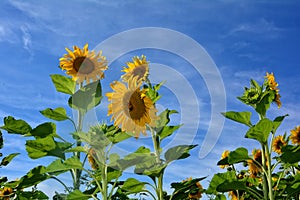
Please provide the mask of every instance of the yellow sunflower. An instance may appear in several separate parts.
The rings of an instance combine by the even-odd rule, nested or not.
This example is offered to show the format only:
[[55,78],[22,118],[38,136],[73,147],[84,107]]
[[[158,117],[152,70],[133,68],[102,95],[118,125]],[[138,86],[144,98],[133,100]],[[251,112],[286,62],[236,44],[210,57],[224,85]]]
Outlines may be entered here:
[[268,85],[270,89],[275,91],[275,97],[274,101],[277,105],[279,109],[280,108],[282,104],[280,100],[280,96],[281,97],[279,93],[279,89],[277,88],[278,84],[275,80],[274,74],[272,73],[270,74],[267,72],[265,77],[267,80]]
[[146,125],[155,126],[156,113],[157,111],[152,101],[146,94],[146,90],[140,90],[141,82],[137,82],[137,77],[132,77],[128,79],[127,86],[123,83],[118,81],[110,85],[114,92],[105,94],[110,102],[108,109],[108,115],[112,115],[111,120],[114,120],[114,125],[120,127],[121,127],[122,131],[130,132],[134,134],[137,139],[141,132],[146,136]]
[[122,78],[126,83],[131,76],[136,77],[137,77],[137,81],[144,81],[147,79],[149,72],[149,63],[144,55],[142,55],[140,59],[138,56],[133,57],[133,62],[127,62],[127,64],[128,68],[124,67],[122,71],[126,73],[122,76]]
[[251,175],[250,176],[254,178],[258,176],[257,175],[262,171],[261,165],[262,167],[262,154],[261,150],[254,149],[252,152],[253,156],[253,160],[248,160],[249,170]]
[[12,188],[3,187],[5,188],[1,189],[0,190],[0,199],[7,200],[9,200],[11,195],[13,194],[13,192]]
[[237,191],[229,191],[228,197],[231,197],[231,200],[238,200]]
[[[199,183],[201,182],[197,182],[197,183],[194,184],[196,185],[192,185],[190,189],[190,190],[194,190],[195,188],[199,190],[197,192],[189,193],[188,198],[192,200],[199,199],[202,197],[202,192],[203,188],[201,184]],[[192,179],[192,177],[191,177],[189,178],[188,178],[182,181],[183,182],[191,181]]]
[[273,151],[279,154],[283,153],[281,151],[281,150],[283,146],[287,145],[287,143],[284,139],[283,136],[279,135],[280,136],[275,137],[273,141],[272,146]]
[[295,127],[293,130],[291,130],[290,140],[291,138],[292,144],[296,144],[299,145],[300,143],[300,126]]
[[[225,150],[222,154],[221,159],[223,159],[227,158],[230,152],[229,150]],[[224,169],[224,168],[228,166],[229,165],[220,165],[220,168]]]
[[95,170],[98,168],[98,165],[95,159],[96,155],[96,153],[94,149],[90,149],[87,157],[88,158],[88,162],[90,163],[92,169]]
[[66,48],[67,53],[69,54],[65,54],[61,59],[60,57],[60,68],[64,70],[66,70],[66,74],[72,76],[73,80],[77,81],[79,85],[85,81],[86,81],[87,85],[90,81],[90,80],[95,81],[104,78],[104,73],[102,72],[108,68],[106,58],[103,56],[101,50],[99,53],[95,53],[95,51],[89,51],[88,48],[88,44],[87,44],[82,48],[84,49],[80,49],[77,45],[72,48],[75,50],[71,51],[70,49]]

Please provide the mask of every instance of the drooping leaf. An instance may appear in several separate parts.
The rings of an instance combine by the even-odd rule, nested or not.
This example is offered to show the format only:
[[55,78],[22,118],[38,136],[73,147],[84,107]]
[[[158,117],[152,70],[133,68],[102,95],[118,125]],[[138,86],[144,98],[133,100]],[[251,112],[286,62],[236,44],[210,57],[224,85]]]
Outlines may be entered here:
[[63,121],[69,119],[69,118],[66,113],[66,111],[63,107],[59,107],[55,109],[48,108],[44,110],[40,111],[41,114],[50,119],[58,121]]
[[134,178],[128,178],[124,183],[122,187],[121,186],[122,190],[125,190],[128,194],[137,193],[141,192],[144,188],[146,183],[145,182],[141,182]]
[[273,122],[266,118],[263,118],[255,125],[250,128],[249,129],[244,137],[254,139],[260,142],[261,143],[266,143],[268,139],[270,133],[273,129]]
[[35,137],[38,138],[44,138],[50,135],[52,135],[56,133],[56,124],[55,124],[51,122],[47,122],[39,125],[35,128],[30,131],[30,134]]
[[6,166],[10,163],[13,158],[20,154],[21,153],[12,153],[2,159],[1,164],[0,162],[0,166]]
[[190,156],[189,151],[198,145],[177,145],[179,146],[172,147],[165,152],[165,158],[167,163],[171,162],[172,161],[186,158]]
[[91,195],[84,194],[84,193],[77,189],[73,191],[67,195],[67,200],[87,200],[92,197],[91,196]]
[[100,81],[96,81],[96,82],[91,83],[81,88],[77,91],[69,98],[68,102],[70,107],[80,111],[84,113],[93,108],[99,104],[100,104],[102,97],[102,91]]
[[24,135],[28,133],[32,130],[31,126],[26,122],[23,120],[17,120],[14,118],[10,116],[4,118],[4,126],[0,127],[0,128],[5,130],[9,133],[19,134]]
[[251,119],[251,112],[241,112],[229,111],[221,114],[223,115],[227,118],[232,120],[246,125],[250,127],[252,126]]
[[127,155],[122,159],[118,161],[119,165],[122,170],[124,170],[128,168],[137,164],[142,163],[145,161],[147,161],[148,157],[150,154],[150,149],[143,146],[141,146],[134,152]]
[[66,77],[62,75],[56,74],[52,74],[54,75],[50,75],[53,83],[54,84],[57,91],[60,92],[67,94],[71,94],[70,95],[74,94],[76,87],[76,83],[72,78]]

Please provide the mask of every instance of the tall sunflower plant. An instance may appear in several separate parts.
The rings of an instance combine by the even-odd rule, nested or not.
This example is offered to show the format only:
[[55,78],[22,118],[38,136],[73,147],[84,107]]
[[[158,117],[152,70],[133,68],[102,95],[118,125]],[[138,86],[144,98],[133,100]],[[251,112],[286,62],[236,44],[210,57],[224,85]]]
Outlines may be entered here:
[[[18,180],[8,181],[6,177],[0,177],[0,193],[4,198],[16,197],[23,199],[33,198],[40,199],[49,199],[44,193],[36,188],[38,184],[49,179],[54,179],[64,189],[65,193],[56,193],[53,199],[130,199],[133,194],[146,195],[154,199],[200,199],[203,189],[199,182],[205,178],[198,178],[172,183],[171,187],[175,190],[172,194],[167,194],[163,189],[165,168],[173,161],[189,157],[189,151],[198,145],[179,145],[166,150],[162,149],[161,142],[179,129],[181,125],[169,125],[170,115],[178,111],[166,109],[159,114],[155,104],[161,97],[158,92],[163,83],[152,85],[148,77],[149,71],[149,63],[144,56],[133,58],[122,71],[125,72],[120,81],[113,82],[110,86],[113,91],[106,94],[109,101],[108,114],[114,124],[101,123],[90,127],[88,131],[83,131],[83,126],[86,113],[100,104],[103,97],[101,81],[104,77],[104,71],[108,69],[108,62],[101,52],[89,51],[87,43],[82,49],[76,46],[71,49],[66,48],[67,53],[60,58],[59,67],[66,72],[66,75],[54,74],[50,76],[56,91],[69,96],[68,106],[77,112],[75,119],[67,115],[67,110],[62,107],[43,109],[40,113],[51,121],[40,124],[32,128],[26,121],[9,116],[4,118],[4,124],[0,128],[10,134],[17,134],[26,138],[25,146],[29,157],[33,160],[51,156],[55,159],[48,166],[40,165],[36,166]],[[151,134],[153,148],[147,148],[142,145],[131,153],[122,157],[112,151],[115,145],[122,142],[131,137],[140,138],[140,133],[144,135]],[[73,130],[68,131],[73,136],[67,139],[56,128],[56,123],[62,121],[69,121],[73,126]],[[137,175],[150,177],[148,182],[140,181],[132,176],[124,180],[122,172],[131,167]],[[14,153],[2,158],[1,166],[6,165],[19,153]],[[64,182],[60,175],[69,173],[73,183]],[[2,132],[0,137],[1,147],[3,143]]]
[[[300,158],[298,155],[300,152],[299,146],[300,126],[293,129],[290,136],[277,134],[277,130],[283,121],[289,115],[280,116],[270,119],[267,116],[267,112],[273,102],[280,108],[281,104],[278,86],[273,73],[267,73],[263,84],[259,85],[257,81],[253,80],[250,81],[250,87],[245,87],[243,95],[237,98],[243,103],[253,108],[254,111],[241,111],[243,112],[229,111],[222,114],[227,118],[248,127],[245,137],[257,141],[260,146],[253,149],[251,155],[246,147],[240,147],[232,151],[226,150],[224,151],[218,164],[222,169],[226,168],[227,172],[214,174],[206,193],[217,199],[226,199],[225,193],[230,198],[235,200],[240,199],[263,199],[267,200],[282,199],[299,199],[300,195],[299,175],[298,171]],[[251,116],[253,112],[258,115],[256,124],[251,120]],[[289,145],[290,140],[292,144]]]

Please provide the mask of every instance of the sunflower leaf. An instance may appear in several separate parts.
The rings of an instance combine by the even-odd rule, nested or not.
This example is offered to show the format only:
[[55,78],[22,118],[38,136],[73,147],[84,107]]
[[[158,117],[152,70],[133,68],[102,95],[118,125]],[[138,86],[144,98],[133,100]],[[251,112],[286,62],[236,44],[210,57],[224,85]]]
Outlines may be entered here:
[[100,81],[95,81],[95,82],[88,84],[81,88],[77,91],[69,98],[68,102],[70,107],[85,113],[89,110],[100,104],[102,97],[102,91]]
[[255,125],[250,128],[247,132],[245,136],[247,138],[255,139],[261,143],[266,143],[268,139],[270,133],[273,129],[273,122],[266,118],[265,118],[263,119],[262,119]]
[[121,186],[122,190],[124,190],[129,194],[138,193],[143,191],[141,190],[143,190],[146,183],[147,182],[141,182],[134,178],[128,178],[124,183],[122,187]]
[[54,75],[50,75],[53,83],[54,84],[57,91],[60,92],[67,94],[71,94],[70,95],[74,94],[76,86],[76,83],[72,78],[66,77],[62,75],[56,74],[52,74]]
[[1,164],[0,162],[0,166],[6,166],[10,163],[13,158],[20,154],[21,153],[13,153],[11,154],[10,154],[2,159]]
[[179,125],[175,126],[164,126],[159,130],[157,134],[159,135],[161,140],[162,140],[167,137],[173,134],[173,132],[179,129],[182,125]]
[[39,125],[35,128],[31,130],[30,134],[35,137],[38,138],[43,138],[49,136],[47,135],[52,135],[56,133],[56,125],[54,123],[50,122],[47,122]]
[[58,121],[63,121],[69,119],[69,118],[66,113],[66,110],[64,109],[65,108],[59,107],[55,109],[48,108],[42,111],[40,111],[41,114],[50,119]]
[[232,120],[246,125],[250,127],[252,126],[252,124],[250,120],[251,118],[251,112],[243,112],[227,111],[229,112],[221,113],[221,114],[225,116],[227,118]]
[[166,125],[170,122],[170,115],[175,113],[179,113],[175,110],[171,110],[167,109],[166,110],[160,113],[159,118],[156,122],[156,128],[157,130],[160,129]]
[[186,158],[190,156],[189,151],[197,146],[198,145],[177,145],[179,146],[172,147],[165,152],[165,158],[167,163],[172,162],[170,161],[178,160]]
[[23,120],[17,120],[14,118],[10,116],[4,118],[4,126],[0,127],[0,128],[5,130],[9,133],[19,134],[24,135],[28,133],[32,130],[31,126],[26,122]]
[[84,193],[77,189],[68,194],[67,198],[65,199],[70,200],[87,200],[91,198],[91,195],[84,194]]

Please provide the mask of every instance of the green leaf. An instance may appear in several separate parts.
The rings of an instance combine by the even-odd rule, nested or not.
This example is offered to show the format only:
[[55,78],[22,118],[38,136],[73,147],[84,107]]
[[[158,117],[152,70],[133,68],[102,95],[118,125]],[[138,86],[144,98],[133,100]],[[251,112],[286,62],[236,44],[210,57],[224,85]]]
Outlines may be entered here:
[[84,113],[93,108],[99,104],[100,104],[102,97],[102,93],[100,81],[96,81],[96,82],[91,83],[81,88],[69,98],[68,102],[70,107],[80,111],[84,112]]
[[75,156],[73,156],[64,161],[62,159],[58,159],[54,161],[45,168],[45,172],[50,173],[58,173],[56,172],[62,173],[69,170],[74,169],[83,169],[82,164],[79,159]]
[[255,139],[261,143],[265,144],[267,141],[270,133],[273,129],[273,122],[266,118],[262,119],[256,124],[257,125],[251,127],[247,132],[245,136],[247,138]]
[[255,109],[257,113],[258,113],[262,116],[265,116],[266,114],[266,112],[269,108],[271,103],[273,102],[274,98],[274,91],[271,91],[265,94],[264,95],[258,104],[257,104]]
[[161,113],[160,113],[159,117],[159,121],[158,119],[156,123],[156,128],[159,129],[160,129],[166,125],[170,122],[170,115],[174,113],[179,113],[175,110],[170,110],[166,109],[166,110]]
[[179,145],[174,147],[173,147],[167,150],[165,154],[165,158],[167,163],[171,162],[172,161],[186,158],[190,156],[189,151],[198,145]]
[[40,191],[34,190],[36,191],[17,191],[17,199],[20,200],[29,200],[33,199],[44,200],[48,200],[49,198],[46,194],[41,191]]
[[281,116],[276,117],[273,121],[273,133],[275,133],[276,132],[278,128],[281,124],[285,117],[289,116],[288,113],[287,115]]
[[31,130],[30,134],[35,137],[38,138],[44,138],[50,135],[52,135],[56,133],[56,124],[55,124],[51,122],[47,122],[39,125],[35,128]]
[[1,164],[0,162],[0,166],[6,166],[10,163],[13,158],[20,154],[21,153],[12,153],[2,159]]
[[159,135],[161,140],[162,140],[167,137],[173,134],[173,132],[179,129],[182,125],[179,125],[175,126],[166,126],[162,127],[157,134]]
[[298,146],[286,145],[288,146],[283,146],[281,150],[282,150],[282,155],[280,157],[281,161],[283,161],[283,162],[291,164],[296,163],[300,161],[300,148],[299,144]]
[[219,192],[226,192],[236,190],[242,190],[246,191],[247,189],[246,182],[244,181],[231,181],[225,180],[225,181],[218,185],[216,189]]
[[48,136],[44,138],[38,138],[35,140],[27,140],[25,146],[26,144],[26,149],[30,158],[35,159],[40,158],[46,156],[55,156],[64,159],[65,157],[64,151],[69,148],[72,144],[69,143],[55,142],[52,136]]
[[150,154],[150,149],[143,146],[141,146],[134,152],[128,155],[127,155],[122,159],[118,161],[119,165],[122,171],[128,168],[137,164],[142,163],[145,161],[147,161],[148,157]]
[[9,133],[12,133],[24,135],[28,133],[32,130],[31,126],[26,122],[23,120],[17,120],[14,118],[10,116],[4,118],[4,126],[0,127],[0,128],[5,130]]
[[233,164],[249,160],[250,159],[251,159],[248,155],[248,150],[245,148],[242,147],[238,148],[234,151],[230,152],[228,156],[228,162],[229,164]]
[[50,108],[48,108],[42,111],[40,111],[41,114],[50,119],[58,121],[63,121],[69,119],[69,118],[66,113],[66,111],[63,107],[59,107],[55,109],[54,110]]
[[51,177],[45,173],[45,167],[43,166],[38,166],[32,169],[24,176],[19,180],[18,188],[21,189],[36,185],[41,182]]
[[208,189],[206,191],[207,194],[215,194],[219,191],[217,191],[217,187],[226,181],[234,181],[236,180],[236,176],[235,171],[228,171],[224,173],[220,173],[214,174],[214,175],[210,182]]
[[76,146],[76,147],[69,149],[68,149],[64,152],[80,152],[87,153],[88,152],[86,148],[82,146]]
[[229,111],[221,114],[223,115],[227,118],[232,120],[246,125],[250,127],[252,126],[251,119],[250,121],[251,117],[251,112],[241,112]]
[[73,191],[69,194],[68,193],[67,200],[87,200],[92,197],[90,196],[92,195],[88,195],[81,192],[81,191],[77,189]]
[[67,94],[71,94],[70,95],[74,94],[76,86],[76,82],[71,79],[73,78],[66,77],[62,75],[56,74],[52,74],[54,75],[50,75],[53,83],[54,84],[57,91],[60,92]]
[[64,165],[69,168],[72,169],[83,169],[81,161],[76,157],[78,156],[73,156],[71,157],[66,160],[65,159]]
[[142,192],[145,186],[146,182],[141,182],[134,178],[128,178],[124,183],[122,187],[121,188],[130,194],[135,193],[137,193]]
[[107,170],[107,181],[109,182],[118,178],[122,175],[122,171],[119,170],[111,167],[108,167]]

